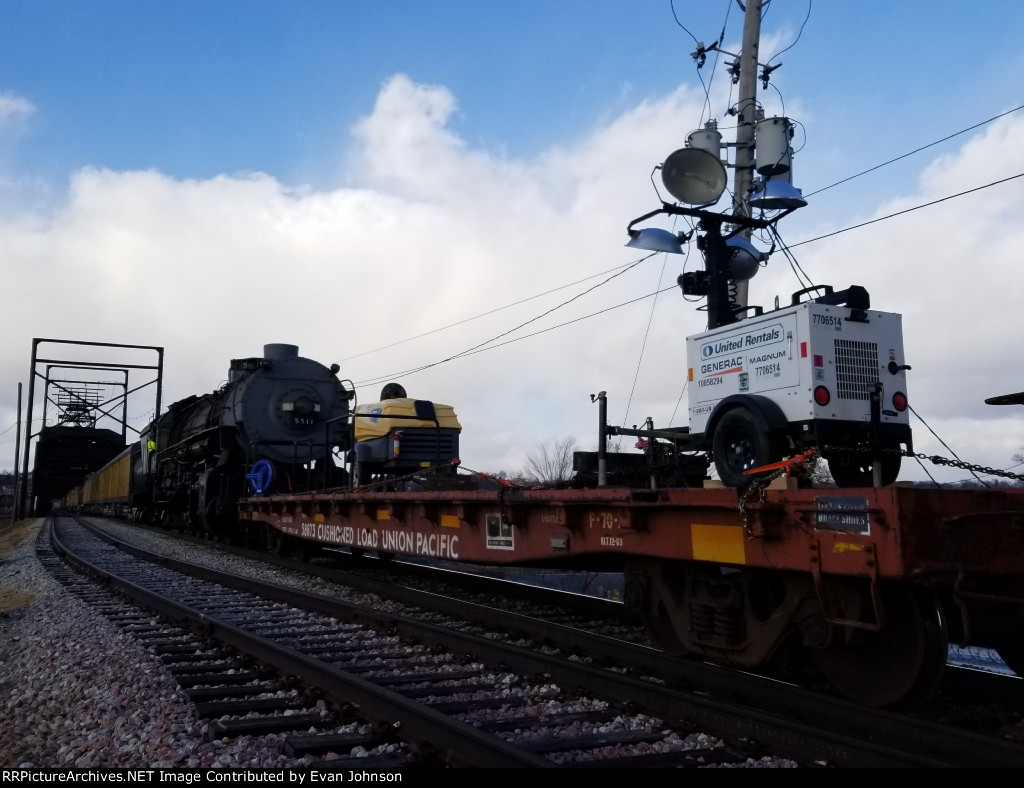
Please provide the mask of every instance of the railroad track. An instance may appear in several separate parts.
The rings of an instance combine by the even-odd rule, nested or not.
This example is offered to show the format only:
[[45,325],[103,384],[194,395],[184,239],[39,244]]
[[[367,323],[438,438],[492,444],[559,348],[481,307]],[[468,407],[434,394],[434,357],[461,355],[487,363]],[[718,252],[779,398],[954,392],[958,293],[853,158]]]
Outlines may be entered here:
[[[686,720],[670,734],[671,725],[657,728],[680,740],[711,734],[724,741],[687,756],[669,752],[661,757],[686,765],[705,763],[710,757],[737,764],[766,751],[793,757],[805,763],[844,766],[883,765],[1024,765],[1024,755],[1013,743],[978,737],[911,718],[840,705],[763,679],[665,657],[655,650],[580,634],[578,630],[558,649],[588,655],[585,661],[498,643],[493,632],[490,637],[463,632],[455,642],[436,631],[449,628],[387,613],[370,627],[427,644],[440,653],[470,653],[485,664],[477,669],[504,676],[516,671],[515,686],[519,699],[531,695],[523,676],[549,676],[548,693],[552,683],[585,689],[602,702],[611,702],[618,718],[642,710],[666,720]],[[492,738],[501,738],[503,725],[526,726],[527,717],[495,713],[492,707],[489,720],[469,720]],[[584,749],[559,737],[562,741],[536,745],[530,753],[552,763],[562,757],[557,753]],[[477,613],[498,624],[506,637],[521,625],[520,616],[499,623],[493,607]],[[443,752],[433,729],[425,741],[413,740],[412,752]],[[373,721],[376,726],[392,724],[402,712],[387,708]],[[560,630],[573,628],[548,624],[544,636],[549,650]],[[345,694],[321,688],[322,692],[344,705]],[[444,615],[458,615],[463,622],[474,617],[466,609],[456,614],[449,607]],[[553,716],[547,725],[570,724],[569,717]],[[367,612],[347,614],[362,624]],[[596,665],[614,663],[621,667],[610,671]],[[576,717],[572,724],[595,721],[589,717]],[[303,624],[309,632],[323,624]],[[738,706],[738,697],[748,699],[748,705]],[[274,664],[262,653],[260,663]],[[335,601],[332,615],[341,615]],[[594,714],[594,709],[569,714]],[[448,763],[465,756],[449,756]],[[380,653],[383,644],[371,645]],[[288,673],[289,664],[278,669]],[[609,751],[607,743],[597,748]]]
[[[394,616],[314,596],[198,568],[186,581],[175,571],[185,567],[168,560],[165,565],[145,564],[63,520],[53,527],[59,541],[57,548],[69,561],[189,632],[196,631],[241,655],[241,663],[232,668],[217,664],[207,684],[183,688],[192,699],[196,688],[209,689],[201,698],[210,702],[214,694],[247,685],[263,699],[277,692],[266,682],[271,676],[291,687],[301,686],[305,696],[321,695],[331,702],[318,717],[321,725],[336,717],[361,717],[355,724],[376,732],[387,731],[391,748],[382,765],[364,757],[349,761],[341,757],[319,763],[319,768],[392,768],[405,765],[489,766],[557,766],[562,759],[597,758],[647,743],[649,754],[633,756],[652,765],[688,765],[745,762],[751,755],[750,749],[735,750],[709,737],[688,740],[677,729],[606,702],[563,690],[544,677],[538,681],[458,655],[486,646],[456,632],[399,620]],[[257,717],[251,713],[243,720],[235,715],[210,722],[211,736],[283,730],[289,720],[281,715]],[[287,738],[285,748],[312,747],[314,737],[329,743],[345,732],[333,731],[325,739],[300,733]],[[185,668],[191,683],[200,678],[201,670]],[[314,715],[301,714],[301,726],[316,722]],[[158,627],[161,646],[168,645],[168,634]],[[188,638],[182,648],[190,650],[195,644]],[[334,614],[327,618],[320,609],[327,607]],[[176,645],[183,637],[176,634],[169,639]],[[286,601],[257,596],[257,591]]]

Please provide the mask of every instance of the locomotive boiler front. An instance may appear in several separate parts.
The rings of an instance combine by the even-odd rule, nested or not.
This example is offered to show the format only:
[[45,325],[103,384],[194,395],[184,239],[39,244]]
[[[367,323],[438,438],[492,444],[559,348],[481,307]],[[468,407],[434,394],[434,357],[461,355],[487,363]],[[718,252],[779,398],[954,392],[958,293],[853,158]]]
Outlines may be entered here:
[[241,443],[247,448],[248,460],[264,459],[279,463],[300,463],[322,459],[331,446],[342,446],[347,440],[348,430],[347,423],[349,395],[335,375],[336,368],[328,369],[317,362],[298,356],[298,346],[286,344],[267,344],[262,359],[241,359],[232,361],[220,417],[220,426],[237,428]]

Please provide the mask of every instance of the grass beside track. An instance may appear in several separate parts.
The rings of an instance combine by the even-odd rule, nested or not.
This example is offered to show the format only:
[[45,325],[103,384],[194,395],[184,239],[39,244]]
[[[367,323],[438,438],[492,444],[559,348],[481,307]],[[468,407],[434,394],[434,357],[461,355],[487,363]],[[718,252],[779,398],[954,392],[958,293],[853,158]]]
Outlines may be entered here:
[[18,546],[36,530],[39,521],[34,519],[28,519],[17,522],[13,526],[0,529],[0,617],[8,615],[20,609],[34,600],[36,596],[34,592],[25,590],[19,586],[17,580],[13,577],[9,566],[5,566],[4,559]]

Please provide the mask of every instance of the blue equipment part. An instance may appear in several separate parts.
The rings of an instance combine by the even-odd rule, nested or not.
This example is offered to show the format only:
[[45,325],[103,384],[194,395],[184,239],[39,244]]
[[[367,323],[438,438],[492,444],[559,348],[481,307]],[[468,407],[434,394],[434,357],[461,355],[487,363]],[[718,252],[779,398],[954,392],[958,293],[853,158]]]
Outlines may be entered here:
[[272,483],[274,475],[273,466],[268,460],[258,460],[252,467],[251,471],[246,474],[246,478],[249,482],[253,490],[257,495],[262,494],[269,489]]

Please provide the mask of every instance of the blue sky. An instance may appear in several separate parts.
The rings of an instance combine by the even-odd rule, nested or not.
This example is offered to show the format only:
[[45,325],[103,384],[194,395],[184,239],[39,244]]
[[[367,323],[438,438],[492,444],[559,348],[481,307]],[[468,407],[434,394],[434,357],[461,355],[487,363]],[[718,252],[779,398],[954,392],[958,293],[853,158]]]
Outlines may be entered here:
[[[32,337],[47,336],[167,347],[166,401],[215,388],[231,358],[258,354],[265,342],[289,342],[324,363],[348,358],[343,374],[360,383],[443,359],[536,318],[636,259],[623,245],[628,221],[658,206],[651,170],[710,116],[728,133],[729,76],[713,56],[698,73],[691,55],[695,38],[738,53],[743,14],[736,1],[555,2],[191,2],[0,0],[0,241],[7,281],[0,362],[0,468],[12,464],[17,381],[26,382]],[[779,228],[793,244],[1023,172],[1024,113],[956,134],[1024,103],[1024,53],[1019,44],[1024,8],[1018,1],[863,2],[772,0],[763,18],[760,62],[783,63],[759,96],[770,114],[786,114],[798,123],[793,180],[812,200]],[[816,281],[867,286],[875,308],[904,313],[913,404],[965,461],[1004,468],[1024,445],[1024,431],[1014,411],[982,405],[984,397],[1024,389],[1012,320],[1020,285],[1013,230],[1020,225],[1021,186],[1013,183],[794,249]],[[537,443],[575,434],[584,449],[596,439],[590,392],[608,389],[613,422],[676,422],[683,335],[701,330],[703,315],[672,292],[591,319],[586,316],[673,285],[682,261],[661,255],[552,315],[548,333],[418,373],[403,381],[416,395],[454,403],[465,425],[464,462],[487,471],[513,470]],[[752,300],[764,303],[798,289],[781,254],[751,284]],[[819,190],[951,135],[952,139],[831,189]],[[919,424],[920,451],[949,455]],[[441,332],[436,329],[503,307],[498,313]]]
[[[16,146],[13,162],[22,173],[46,173],[57,181],[84,165],[123,170],[155,168],[176,178],[207,178],[224,173],[262,171],[290,184],[336,185],[345,175],[337,156],[352,124],[369,110],[383,81],[403,72],[419,83],[445,85],[460,104],[450,126],[471,145],[520,157],[573,138],[643,98],[660,95],[695,77],[693,36],[710,44],[724,28],[733,44],[738,41],[743,14],[734,0],[625,3],[523,0],[509,5],[456,0],[437,2],[285,2],[212,0],[62,2],[5,0],[0,6],[0,54],[5,90],[28,99],[36,108],[32,124]],[[786,47],[806,18],[802,39],[776,59],[784,64],[773,78],[793,96],[814,96],[816,113],[847,118],[831,135],[861,134],[858,157],[877,145],[882,156],[990,116],[1013,97],[1007,90],[1022,60],[1016,36],[1023,13],[1014,2],[785,2],[775,0],[765,15],[764,32],[784,31]],[[703,76],[722,80],[710,62]]]

